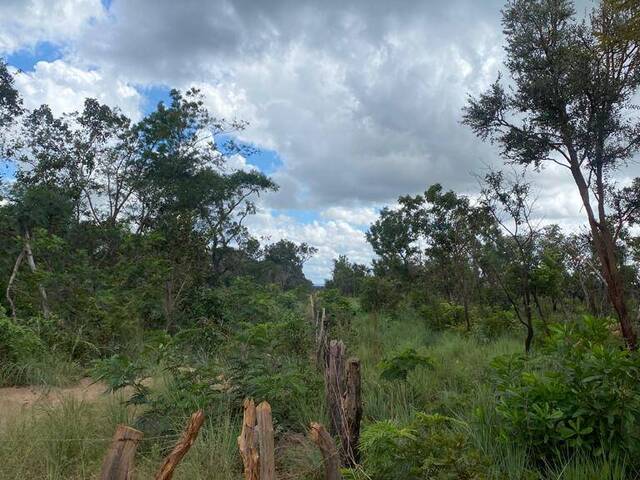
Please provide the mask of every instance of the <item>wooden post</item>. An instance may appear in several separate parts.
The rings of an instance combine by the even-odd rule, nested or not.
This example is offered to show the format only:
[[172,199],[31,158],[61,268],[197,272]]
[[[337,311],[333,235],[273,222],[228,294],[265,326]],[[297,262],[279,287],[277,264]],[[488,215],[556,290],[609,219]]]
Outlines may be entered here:
[[342,424],[343,428],[341,435],[341,453],[343,464],[348,467],[355,467],[359,462],[359,447],[360,425],[363,411],[362,406],[361,377],[360,366],[360,362],[358,358],[350,358],[347,363],[346,372],[346,390],[343,398],[342,411],[344,415]]
[[175,469],[194,443],[205,420],[205,416],[203,410],[199,410],[192,414],[185,429],[182,434],[181,438],[171,452],[164,460],[158,472],[155,477],[155,480],[170,480],[173,476]]
[[325,390],[327,407],[330,417],[330,423],[329,427],[330,433],[334,436],[338,435],[343,431],[342,397],[345,389],[344,384],[344,357],[345,347],[343,341],[332,340],[329,345],[327,364],[325,371]]
[[143,433],[125,425],[118,425],[108,452],[104,459],[99,480],[129,480],[133,479],[134,461],[135,453],[139,443],[143,437]]
[[237,440],[244,467],[244,476],[245,480],[259,480],[259,457],[257,445],[256,416],[256,407],[253,399],[245,399],[243,404],[244,410],[242,430],[240,435]]
[[260,476],[260,480],[275,480],[275,459],[274,436],[271,408],[268,402],[264,401],[256,407],[256,412],[258,436],[259,454]]
[[322,455],[325,469],[325,480],[341,480],[342,478],[340,471],[339,455],[335,443],[333,439],[322,425],[318,423],[312,422],[310,428],[310,435],[311,439],[318,447]]

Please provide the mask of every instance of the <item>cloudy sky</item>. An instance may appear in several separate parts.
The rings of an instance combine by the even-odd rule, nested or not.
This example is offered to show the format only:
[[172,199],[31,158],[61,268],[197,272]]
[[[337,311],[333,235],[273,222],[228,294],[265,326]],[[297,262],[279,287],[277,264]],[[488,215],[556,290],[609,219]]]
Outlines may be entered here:
[[[273,176],[281,191],[260,199],[261,210],[249,223],[254,234],[276,240],[284,237],[318,246],[319,254],[304,268],[308,277],[320,284],[330,273],[332,259],[342,253],[359,262],[369,262],[372,255],[363,235],[379,208],[403,194],[421,192],[434,182],[471,195],[478,189],[475,175],[488,166],[501,163],[492,147],[477,140],[467,128],[459,124],[466,96],[483,90],[499,73],[503,54],[500,21],[501,0],[360,0],[356,1],[252,0],[0,0],[0,53],[13,68],[22,70],[15,79],[28,107],[48,103],[58,113],[79,109],[85,97],[96,97],[138,119],[166,97],[169,88],[201,87],[213,112],[219,116],[246,120],[251,123],[240,139],[261,148],[261,153],[245,161]],[[563,170],[549,168],[535,176],[539,217],[571,227],[582,222],[578,196]],[[578,8],[584,10],[591,0],[581,0]]]

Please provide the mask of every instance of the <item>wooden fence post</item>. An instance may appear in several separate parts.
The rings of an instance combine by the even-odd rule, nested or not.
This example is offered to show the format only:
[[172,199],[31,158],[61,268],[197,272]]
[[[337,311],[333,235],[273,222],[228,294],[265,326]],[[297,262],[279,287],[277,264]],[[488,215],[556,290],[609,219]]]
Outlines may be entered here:
[[331,340],[328,351],[328,357],[325,372],[325,386],[326,402],[330,417],[330,421],[329,430],[333,436],[339,435],[343,429],[342,426],[343,417],[342,412],[342,397],[344,390],[344,357],[345,347],[343,341]]
[[244,476],[245,480],[259,480],[259,456],[257,448],[256,413],[256,407],[253,399],[245,399],[243,405],[244,409],[242,430],[240,435],[237,440],[244,467]]
[[203,410],[199,410],[192,414],[180,439],[169,455],[165,458],[158,472],[155,477],[155,480],[171,480],[176,467],[186,454],[194,443],[205,420],[205,416]]
[[100,475],[100,480],[129,480],[133,479],[134,461],[135,453],[139,443],[143,437],[143,433],[137,430],[124,425],[118,425],[114,434],[111,445],[104,459]]
[[325,480],[341,480],[340,465],[338,452],[334,440],[322,425],[318,423],[312,422],[310,426],[310,436],[312,440],[318,447],[322,455],[325,469]]
[[342,424],[343,429],[341,436],[341,449],[343,464],[348,467],[355,467],[359,462],[359,449],[360,425],[363,413],[362,404],[361,379],[360,364],[359,358],[350,358],[347,363],[346,372],[346,390],[343,399],[342,410],[344,417]]
[[258,436],[259,454],[260,476],[260,480],[275,480],[275,458],[274,435],[272,419],[272,413],[271,408],[268,402],[262,401],[256,408],[256,412]]

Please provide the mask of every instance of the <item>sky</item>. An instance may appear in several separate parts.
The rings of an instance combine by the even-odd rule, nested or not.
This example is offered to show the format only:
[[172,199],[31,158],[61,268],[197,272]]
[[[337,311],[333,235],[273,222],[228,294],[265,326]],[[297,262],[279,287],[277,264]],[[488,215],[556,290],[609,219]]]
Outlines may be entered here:
[[[259,0],[0,0],[0,54],[16,72],[16,84],[28,108],[48,103],[57,114],[79,109],[85,97],[94,97],[138,119],[166,97],[170,88],[200,87],[214,116],[249,121],[249,126],[238,139],[260,148],[258,155],[233,160],[243,168],[257,168],[272,176],[281,189],[258,199],[259,211],[247,224],[255,236],[273,241],[286,238],[318,247],[318,254],[305,265],[305,275],[318,285],[331,275],[332,260],[342,253],[358,263],[370,263],[373,255],[364,234],[382,206],[393,204],[399,195],[423,193],[433,182],[472,196],[478,189],[477,176],[490,167],[503,165],[494,147],[478,140],[461,122],[461,110],[470,94],[478,94],[495,80],[502,67],[503,39],[499,20],[503,0],[357,0],[353,1]],[[584,223],[577,192],[564,170],[550,167],[532,175],[538,200],[536,213],[542,221],[573,228]],[[576,8],[584,13],[590,0],[580,0]]]

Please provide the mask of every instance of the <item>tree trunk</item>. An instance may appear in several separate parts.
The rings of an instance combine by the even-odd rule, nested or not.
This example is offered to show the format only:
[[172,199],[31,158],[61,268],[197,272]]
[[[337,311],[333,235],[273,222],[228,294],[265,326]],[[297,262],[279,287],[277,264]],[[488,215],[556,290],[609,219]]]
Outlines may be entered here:
[[598,223],[591,205],[589,188],[580,169],[579,162],[572,153],[571,171],[579,191],[589,222],[594,244],[599,257],[602,268],[602,273],[606,283],[608,297],[618,317],[622,334],[630,350],[637,350],[637,338],[626,306],[623,282],[617,264],[614,238],[606,223],[604,216],[604,198],[602,193],[597,200],[601,219],[600,223]]
[[23,260],[25,252],[24,247],[20,252],[17,258],[8,282],[6,290],[6,298],[10,305],[12,318],[15,320],[17,315],[15,304],[13,298],[11,294],[11,290],[16,277],[20,266]]
[[[26,252],[28,265],[29,265],[31,272],[35,274],[37,270],[34,258],[31,247],[30,241],[30,237],[29,232],[25,232],[24,243],[25,241],[24,247]],[[51,313],[49,307],[47,294],[44,286],[39,282],[38,287],[40,293],[43,313],[45,318],[49,318]]]

